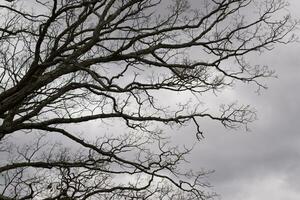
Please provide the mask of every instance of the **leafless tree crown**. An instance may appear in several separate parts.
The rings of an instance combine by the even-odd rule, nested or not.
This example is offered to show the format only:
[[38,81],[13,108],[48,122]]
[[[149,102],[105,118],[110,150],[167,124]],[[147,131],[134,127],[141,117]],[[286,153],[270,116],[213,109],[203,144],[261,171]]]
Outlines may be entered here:
[[[285,11],[286,2],[282,0],[149,0],[54,0],[50,1],[38,0],[0,1],[0,154],[3,159],[0,164],[0,199],[14,200],[37,199],[180,199],[211,199],[214,195],[205,190],[209,185],[205,180],[206,172],[183,171],[181,165],[192,148],[175,147],[168,143],[163,134],[162,125],[176,125],[181,126],[189,122],[194,123],[197,140],[203,138],[201,119],[209,119],[221,123],[227,128],[238,128],[246,125],[255,119],[255,112],[247,105],[221,105],[219,111],[210,111],[193,100],[174,105],[165,105],[168,100],[162,98],[171,94],[186,95],[190,94],[197,98],[207,94],[221,91],[237,82],[252,83],[260,88],[265,87],[261,82],[264,78],[272,76],[273,72],[264,66],[251,65],[244,56],[273,49],[275,43],[288,43],[296,39],[290,34],[296,24]],[[89,132],[77,131],[73,124],[82,126],[91,121],[100,124],[110,123],[111,119],[125,129],[121,133],[99,132],[96,139],[88,139]],[[8,142],[22,133],[34,139],[22,146]],[[61,144],[54,141],[55,136],[63,139]]]

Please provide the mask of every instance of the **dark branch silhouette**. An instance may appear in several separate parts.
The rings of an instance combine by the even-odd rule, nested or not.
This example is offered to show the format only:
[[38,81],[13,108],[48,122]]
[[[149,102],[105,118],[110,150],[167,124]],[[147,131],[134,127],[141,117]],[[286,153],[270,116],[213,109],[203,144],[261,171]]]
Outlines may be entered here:
[[[196,140],[203,138],[201,120],[206,118],[233,129],[246,126],[255,119],[255,111],[248,105],[229,104],[220,106],[219,111],[210,111],[204,106],[195,101],[182,102],[177,105],[164,106],[162,94],[192,95],[200,97],[206,94],[215,93],[232,86],[237,82],[254,84],[260,88],[265,86],[262,82],[265,78],[273,75],[273,71],[264,66],[253,65],[245,58],[249,54],[272,50],[275,43],[288,43],[296,39],[290,34],[297,24],[289,15],[282,14],[287,3],[281,0],[199,0],[199,8],[194,8],[189,0],[92,0],[12,1],[0,4],[0,126],[1,156],[10,158],[1,162],[0,169],[0,199],[40,199],[170,199],[209,199],[215,196],[208,192],[205,177],[210,172],[202,171],[198,172],[184,171],[181,164],[186,162],[185,157],[192,149],[175,147],[165,139],[162,126],[181,126],[190,122],[195,125]],[[89,132],[80,132],[72,129],[73,124],[85,126],[90,121],[103,125],[112,121],[120,123],[120,127],[127,127],[120,133],[100,133],[94,140],[88,139]],[[37,138],[23,147],[9,143],[10,139],[22,132]],[[52,140],[53,136],[63,138],[63,146]]]

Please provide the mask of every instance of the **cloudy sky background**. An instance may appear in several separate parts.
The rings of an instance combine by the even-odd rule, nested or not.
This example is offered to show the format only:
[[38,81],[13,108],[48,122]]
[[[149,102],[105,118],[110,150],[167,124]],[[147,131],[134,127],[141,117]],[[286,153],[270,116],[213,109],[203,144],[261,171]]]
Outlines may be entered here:
[[[213,187],[212,190],[219,194],[219,199],[225,200],[300,200],[300,133],[299,129],[300,123],[300,63],[300,42],[287,45],[277,45],[277,48],[270,52],[266,52],[260,56],[248,58],[256,64],[267,65],[276,71],[277,78],[271,78],[265,81],[269,88],[258,95],[255,87],[241,84],[231,90],[228,90],[209,100],[211,105],[217,105],[225,99],[229,102],[237,101],[241,104],[250,104],[257,110],[258,120],[250,125],[250,133],[243,130],[227,130],[219,123],[208,120],[201,123],[206,138],[196,143],[193,151],[188,158],[190,162],[189,166],[195,170],[203,169],[216,170],[209,177],[209,181]],[[193,125],[170,131],[172,141],[181,145],[195,145],[195,129]],[[92,140],[99,132],[118,133],[123,131],[119,123],[112,124],[108,126],[97,123],[90,123],[82,128],[87,132],[96,134],[89,134]],[[292,15],[296,18],[300,18],[300,0],[288,0],[291,4],[289,8]],[[168,105],[185,99],[186,95],[176,95],[172,97],[167,94],[161,94],[166,101],[160,103]],[[193,6],[197,6],[197,0],[193,0]],[[300,30],[295,33],[300,37]],[[74,126],[74,130],[80,127]]]
[[[275,49],[260,56],[251,58],[257,63],[264,65],[268,65],[277,72],[278,79],[273,78],[267,80],[269,89],[261,91],[260,96],[255,92],[255,88],[248,86],[239,86],[233,90],[227,91],[221,96],[229,99],[237,100],[241,103],[250,104],[258,111],[258,120],[250,125],[251,132],[247,132],[243,130],[227,130],[222,126],[214,122],[208,121],[201,127],[205,133],[205,139],[201,140],[195,147],[189,158],[190,163],[190,167],[196,170],[203,168],[216,170],[209,178],[213,191],[217,192],[222,200],[300,200],[300,116],[300,42],[287,45],[280,45]],[[193,144],[195,141],[194,127],[187,126],[179,131],[174,131],[173,138],[175,142],[187,144]],[[300,18],[300,0],[288,0],[291,4],[289,8],[294,17]],[[90,124],[90,128],[96,130],[100,126]],[[300,36],[300,31],[296,31],[297,35]]]
[[[269,79],[267,82],[269,88],[262,91],[260,95],[255,93],[255,89],[248,87],[239,87],[234,90],[224,93],[231,99],[237,99],[240,103],[250,104],[255,107],[258,112],[258,120],[250,125],[251,132],[226,130],[221,126],[209,122],[205,124],[205,139],[196,145],[190,160],[195,169],[202,167],[217,170],[210,177],[210,181],[213,186],[213,190],[220,194],[220,198],[224,200],[260,200],[264,199],[281,200],[300,200],[300,133],[299,129],[300,125],[300,65],[300,43],[294,43],[286,46],[282,45],[270,52],[267,52],[259,57],[250,58],[263,65],[269,65],[272,69],[276,70],[277,79]],[[290,4],[289,8],[292,15],[297,18],[300,18],[300,1],[294,0],[289,0]],[[183,133],[178,133],[177,138],[188,140],[186,136],[179,135]],[[184,134],[192,132],[192,128],[185,128]],[[295,33],[300,36],[300,30]]]

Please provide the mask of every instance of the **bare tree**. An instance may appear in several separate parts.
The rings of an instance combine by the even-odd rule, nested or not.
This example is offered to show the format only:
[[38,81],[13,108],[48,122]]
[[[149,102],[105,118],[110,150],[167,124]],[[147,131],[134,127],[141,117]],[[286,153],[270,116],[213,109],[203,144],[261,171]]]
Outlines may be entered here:
[[[0,3],[0,120],[1,156],[6,159],[1,161],[0,171],[1,199],[178,199],[209,199],[215,196],[204,189],[210,185],[205,182],[207,171],[193,172],[184,170],[181,165],[192,148],[174,147],[164,138],[163,127],[176,125],[180,127],[189,122],[195,125],[196,138],[202,139],[201,119],[207,118],[223,124],[227,128],[237,128],[244,126],[255,119],[255,113],[249,106],[233,104],[221,105],[219,111],[209,111],[195,101],[186,101],[174,106],[164,106],[161,94],[193,95],[197,97],[231,87],[236,82],[252,83],[260,88],[265,87],[261,82],[264,78],[272,76],[273,72],[264,66],[251,65],[246,59],[246,55],[272,49],[275,43],[289,43],[295,39],[289,36],[297,23],[284,13],[287,3],[281,0],[197,0],[198,7],[192,5],[197,1],[180,0],[60,0],[47,1],[37,0],[4,2]],[[114,134],[112,129],[108,129],[108,133],[98,133],[97,138],[89,139],[89,131],[76,130],[74,124],[84,127],[90,121],[103,125],[117,122],[123,131]],[[11,143],[16,136],[23,133],[34,140],[19,146],[20,141]],[[55,137],[60,137],[61,143],[56,143]]]

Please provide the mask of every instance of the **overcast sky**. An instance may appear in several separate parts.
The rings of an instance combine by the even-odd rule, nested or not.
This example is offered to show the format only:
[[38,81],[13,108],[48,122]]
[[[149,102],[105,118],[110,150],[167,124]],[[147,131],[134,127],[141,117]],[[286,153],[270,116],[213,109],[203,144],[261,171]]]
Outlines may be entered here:
[[[225,93],[231,98],[238,100],[242,103],[250,104],[256,108],[258,115],[258,120],[250,125],[251,132],[240,130],[235,131],[231,130],[227,130],[214,122],[207,122],[203,128],[205,132],[205,138],[196,145],[193,152],[190,156],[191,165],[195,169],[203,168],[216,170],[209,178],[214,191],[220,195],[220,199],[227,200],[300,200],[300,194],[300,107],[300,43],[294,43],[292,44],[279,46],[274,50],[254,59],[263,65],[266,64],[276,71],[279,79],[269,79],[267,82],[269,89],[261,91],[261,95],[255,94],[255,89],[247,87],[240,87]],[[194,132],[194,127],[187,127],[176,133],[175,138],[178,142],[184,139],[194,141],[196,135],[187,133]],[[291,4],[290,9],[293,16],[300,18],[300,0],[288,0]],[[296,33],[300,36],[300,30]]]
[[[207,124],[205,128],[206,132],[205,139],[197,146],[191,158],[194,168],[203,167],[216,170],[210,177],[210,181],[216,191],[223,200],[264,200],[268,199],[277,200],[300,200],[300,133],[299,129],[300,125],[300,58],[300,43],[295,43],[285,46],[280,46],[274,50],[254,59],[260,60],[261,64],[266,64],[275,69],[279,79],[269,79],[267,82],[269,88],[258,95],[251,89],[243,87],[227,93],[230,96],[239,100],[239,102],[249,103],[257,109],[258,113],[258,120],[251,124],[251,132],[223,130],[224,128],[213,123]],[[289,0],[292,15],[299,18],[300,0]],[[188,132],[188,128],[184,131]],[[300,35],[298,30],[297,35]]]
[[[261,91],[260,96],[255,92],[255,88],[245,86],[236,88],[223,94],[234,101],[237,100],[241,103],[250,104],[256,108],[259,119],[250,125],[251,132],[247,132],[242,130],[227,130],[222,126],[213,122],[208,121],[201,127],[205,132],[205,138],[196,145],[189,158],[191,167],[196,170],[203,168],[216,170],[209,178],[213,190],[220,195],[220,199],[225,200],[300,200],[300,133],[299,129],[300,123],[300,65],[300,43],[294,43],[292,44],[279,46],[271,52],[267,52],[259,57],[253,57],[257,63],[269,66],[276,71],[277,79],[268,79],[267,82],[269,89]],[[187,144],[195,141],[195,127],[186,127],[173,134],[174,140]],[[300,18],[300,0],[289,0],[291,13],[295,17]],[[91,126],[89,128],[95,130],[100,128]],[[300,36],[300,30],[296,34]],[[181,95],[176,98],[184,98]]]

